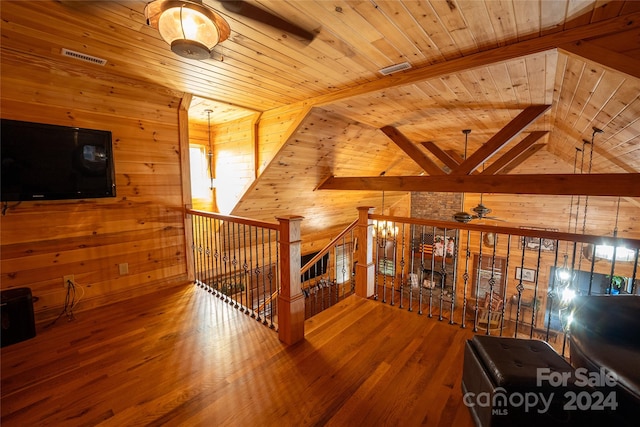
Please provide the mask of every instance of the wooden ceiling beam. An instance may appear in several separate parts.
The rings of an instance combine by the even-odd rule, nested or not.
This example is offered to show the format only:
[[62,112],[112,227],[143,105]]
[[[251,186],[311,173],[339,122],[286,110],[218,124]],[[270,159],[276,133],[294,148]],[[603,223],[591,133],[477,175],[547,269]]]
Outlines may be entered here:
[[523,153],[508,164],[496,174],[508,174],[514,169],[536,153],[546,146],[546,144],[542,143],[540,144],[536,144],[530,147]]
[[451,169],[457,168],[460,162],[451,157],[448,153],[439,148],[434,142],[430,141],[426,141],[421,143],[425,148],[448,167]]
[[[487,175],[493,175],[498,173],[510,163],[521,156],[524,152],[542,137],[548,133],[548,131],[534,131],[528,135],[516,145],[495,161],[480,173]],[[524,157],[519,163],[519,164],[526,159]],[[527,158],[531,156],[530,153]]]
[[[583,41],[577,41],[559,46],[560,50],[571,56],[589,60],[612,70],[623,73],[636,78],[640,78],[640,60],[605,48],[591,42]],[[636,36],[630,34],[630,39]]]
[[444,171],[403,134],[396,128],[392,126],[385,126],[380,129],[384,133],[402,150],[413,160],[427,173],[431,176],[445,175]]
[[533,174],[457,176],[394,176],[372,177],[330,177],[319,186],[318,190],[357,190],[380,191],[455,192],[518,194],[610,196],[640,197],[640,174],[624,174],[555,174],[541,175]]
[[467,175],[475,170],[484,162],[492,156],[516,136],[523,131],[526,127],[549,109],[551,105],[534,105],[526,108],[497,133],[484,144],[455,169],[451,171],[451,175]]
[[[464,161],[464,157],[456,152],[457,151],[449,149],[445,151],[449,156],[455,160],[458,165],[462,163]],[[471,173],[473,174],[478,174],[479,172],[480,171],[476,170]]]
[[609,19],[530,39],[472,54],[423,67],[387,76],[387,77],[312,98],[300,102],[310,105],[320,106],[377,91],[395,87],[408,85],[426,80],[473,69],[557,48],[558,46],[586,39],[604,36],[614,33],[640,28],[640,12],[636,12]]

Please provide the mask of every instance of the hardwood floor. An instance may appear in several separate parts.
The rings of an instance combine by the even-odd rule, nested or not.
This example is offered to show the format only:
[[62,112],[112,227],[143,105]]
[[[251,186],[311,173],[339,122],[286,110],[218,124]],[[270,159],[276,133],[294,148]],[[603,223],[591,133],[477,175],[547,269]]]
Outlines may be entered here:
[[72,323],[63,318],[49,328],[39,327],[36,338],[3,348],[1,354],[1,421],[2,427],[48,425],[81,426],[97,425],[114,426],[150,425],[265,426],[473,426],[471,415],[462,403],[461,382],[464,341],[472,336],[471,330],[384,304],[352,296],[306,322],[306,341],[287,347],[277,339],[278,334],[192,284],[160,291],[155,295],[80,313]]

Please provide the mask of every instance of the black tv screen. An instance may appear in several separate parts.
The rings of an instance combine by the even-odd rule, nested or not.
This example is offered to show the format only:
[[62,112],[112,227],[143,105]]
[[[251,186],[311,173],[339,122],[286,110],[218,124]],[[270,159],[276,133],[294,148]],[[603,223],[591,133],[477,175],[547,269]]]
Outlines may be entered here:
[[2,119],[0,124],[1,188],[1,201],[53,200],[116,197],[112,149],[112,136],[110,131],[87,129]]

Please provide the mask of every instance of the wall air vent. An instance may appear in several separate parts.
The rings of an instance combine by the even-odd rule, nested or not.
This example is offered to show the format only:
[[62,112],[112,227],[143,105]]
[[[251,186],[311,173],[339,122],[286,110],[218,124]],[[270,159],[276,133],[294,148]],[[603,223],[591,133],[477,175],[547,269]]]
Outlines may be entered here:
[[379,70],[380,73],[386,76],[400,71],[406,70],[411,68],[411,65],[407,62],[403,62],[403,63],[392,65],[388,67],[383,68]]
[[62,54],[65,56],[80,60],[91,63],[103,66],[107,63],[107,60],[82,53],[74,51],[64,48],[62,48]]

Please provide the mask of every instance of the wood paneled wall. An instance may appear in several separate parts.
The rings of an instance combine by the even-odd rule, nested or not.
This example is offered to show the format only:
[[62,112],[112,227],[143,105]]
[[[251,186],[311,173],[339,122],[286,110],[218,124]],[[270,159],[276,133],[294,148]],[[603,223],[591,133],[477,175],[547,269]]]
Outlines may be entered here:
[[[186,279],[186,265],[177,115],[181,95],[138,81],[109,80],[96,66],[79,65],[73,75],[60,69],[54,64],[39,64],[3,51],[1,78],[2,118],[108,130],[112,132],[116,174],[117,198],[9,203],[10,207],[1,221],[1,288],[30,287],[37,300],[34,305],[37,318],[43,319],[58,315],[64,303],[66,292],[62,276],[74,274],[76,283],[83,288],[77,293],[83,297],[76,310],[110,303],[154,290]],[[119,264],[128,264],[128,274],[120,274]]]

